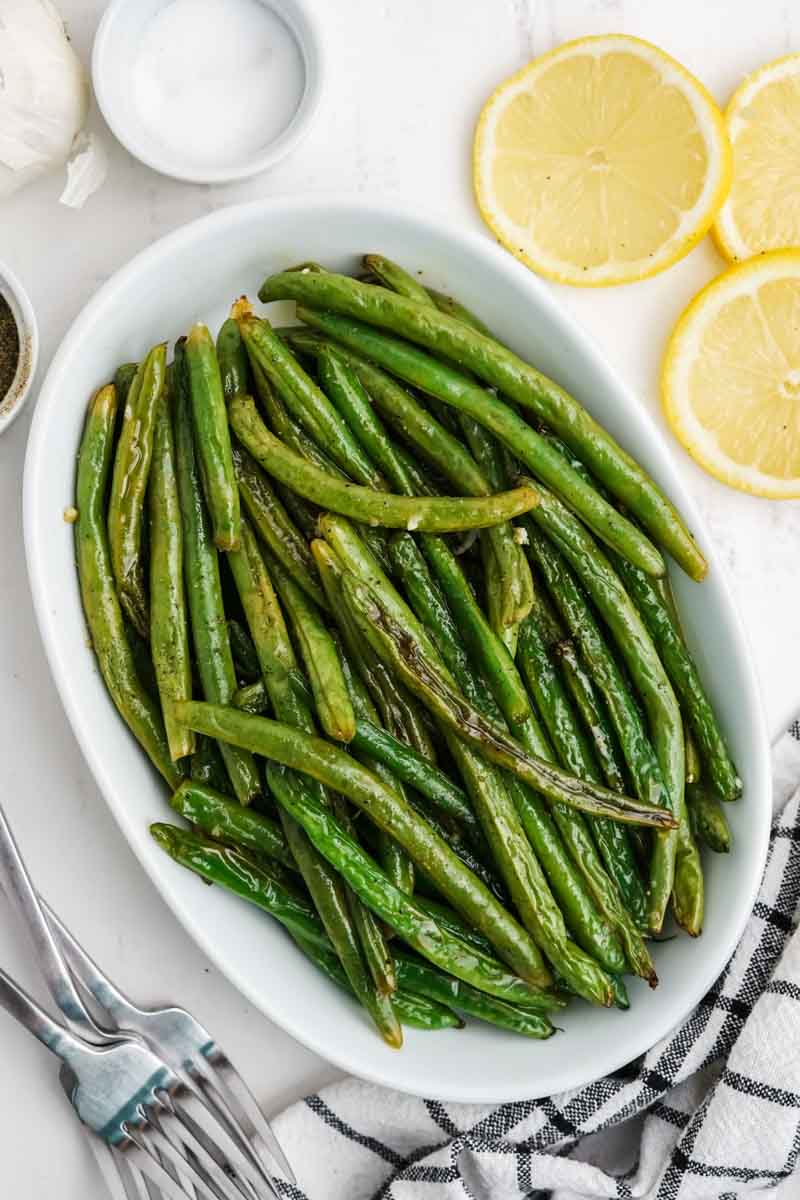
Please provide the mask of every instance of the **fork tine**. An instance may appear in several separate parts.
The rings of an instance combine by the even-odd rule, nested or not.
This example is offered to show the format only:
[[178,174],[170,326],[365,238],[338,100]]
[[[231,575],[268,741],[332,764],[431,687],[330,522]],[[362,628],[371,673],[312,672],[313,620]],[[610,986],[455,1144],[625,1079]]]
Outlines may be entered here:
[[152,1106],[148,1108],[149,1125],[145,1133],[161,1153],[179,1159],[191,1177],[196,1176],[198,1181],[222,1200],[253,1200],[252,1192],[244,1187],[235,1176],[228,1175],[171,1106],[171,1099],[163,1095],[162,1102],[168,1106],[155,1111]]
[[193,1089],[176,1093],[171,1091],[166,1103],[174,1112],[179,1106],[181,1118],[190,1120],[192,1129],[215,1159],[226,1171],[248,1181],[253,1194],[257,1197],[276,1195],[273,1178],[259,1157],[252,1149],[241,1126],[230,1127],[230,1115],[225,1111],[220,1112],[206,1091]]
[[125,1154],[110,1148],[112,1159],[116,1167],[126,1192],[127,1200],[153,1200],[153,1193],[145,1177],[133,1164],[129,1163]]
[[278,1194],[273,1184],[271,1175],[267,1180],[262,1170],[256,1174],[253,1165],[248,1161],[243,1164],[244,1170],[236,1168],[225,1155],[206,1129],[194,1118],[184,1102],[172,1096],[170,1099],[178,1119],[201,1144],[227,1175],[234,1175],[239,1186],[244,1188],[251,1200],[262,1200],[265,1196],[277,1200]]
[[262,1145],[289,1181],[296,1185],[297,1181],[292,1168],[281,1146],[248,1086],[226,1055],[218,1050],[217,1062],[204,1061],[204,1074],[215,1093],[215,1101],[222,1111],[228,1109],[236,1125],[243,1130],[254,1151],[259,1154]]
[[[130,1165],[136,1168],[150,1181],[156,1184],[163,1197],[173,1200],[220,1200],[216,1192],[210,1190],[204,1178],[195,1171],[187,1170],[186,1176],[192,1180],[187,1186],[192,1190],[186,1190],[182,1185],[177,1183],[162,1165],[158,1151],[150,1142],[151,1129],[148,1125],[146,1132],[141,1128],[126,1125],[125,1131],[133,1145],[124,1151],[125,1156],[130,1158]],[[174,1153],[168,1142],[165,1161],[174,1162]]]

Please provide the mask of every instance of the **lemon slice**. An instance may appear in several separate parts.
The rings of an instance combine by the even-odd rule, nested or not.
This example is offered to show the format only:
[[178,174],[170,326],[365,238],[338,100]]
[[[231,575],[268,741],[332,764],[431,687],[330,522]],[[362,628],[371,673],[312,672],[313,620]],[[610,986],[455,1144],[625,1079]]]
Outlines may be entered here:
[[667,420],[679,440],[700,465],[726,484],[762,497],[800,498],[800,249],[766,253],[727,270],[697,295],[681,316],[669,341],[662,369],[662,393]]
[[661,271],[687,253],[709,228],[730,184],[731,156],[722,115],[704,87],[676,61],[652,44],[622,34],[572,40],[539,58],[499,86],[482,109],[475,136],[473,168],[476,196],[484,219],[504,246],[533,269],[553,279],[585,287],[632,282]]
[[729,194],[716,219],[714,236],[722,252],[731,260],[740,260],[762,251],[800,245],[800,55],[795,54],[770,63],[747,77],[734,94],[725,112],[725,119],[733,151],[733,182]]

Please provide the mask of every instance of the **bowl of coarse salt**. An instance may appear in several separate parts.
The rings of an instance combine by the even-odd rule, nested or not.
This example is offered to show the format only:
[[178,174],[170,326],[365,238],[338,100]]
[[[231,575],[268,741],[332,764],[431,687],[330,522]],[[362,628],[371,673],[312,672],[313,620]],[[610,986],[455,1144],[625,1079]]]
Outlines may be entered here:
[[292,151],[307,131],[319,107],[324,78],[324,50],[317,17],[304,0],[111,0],[97,30],[92,55],[92,74],[96,100],[111,131],[132,155],[158,172],[191,183],[223,183],[247,178],[268,168]]

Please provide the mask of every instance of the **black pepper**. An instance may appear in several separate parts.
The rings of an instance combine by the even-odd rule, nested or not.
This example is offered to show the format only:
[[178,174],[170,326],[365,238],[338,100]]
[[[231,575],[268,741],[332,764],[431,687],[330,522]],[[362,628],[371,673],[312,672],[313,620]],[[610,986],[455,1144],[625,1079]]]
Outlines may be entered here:
[[16,374],[20,353],[19,333],[16,321],[8,303],[0,294],[0,401],[4,398],[10,389]]

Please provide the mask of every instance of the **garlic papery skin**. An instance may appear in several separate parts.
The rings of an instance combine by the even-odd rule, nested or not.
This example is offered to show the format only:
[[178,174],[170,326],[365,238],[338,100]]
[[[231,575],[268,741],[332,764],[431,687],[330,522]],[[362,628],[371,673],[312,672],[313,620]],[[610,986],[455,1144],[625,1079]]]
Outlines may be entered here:
[[71,154],[75,140],[84,125],[89,105],[89,85],[80,61],[68,40],[59,13],[50,0],[0,0],[0,199],[32,180],[64,164]]

